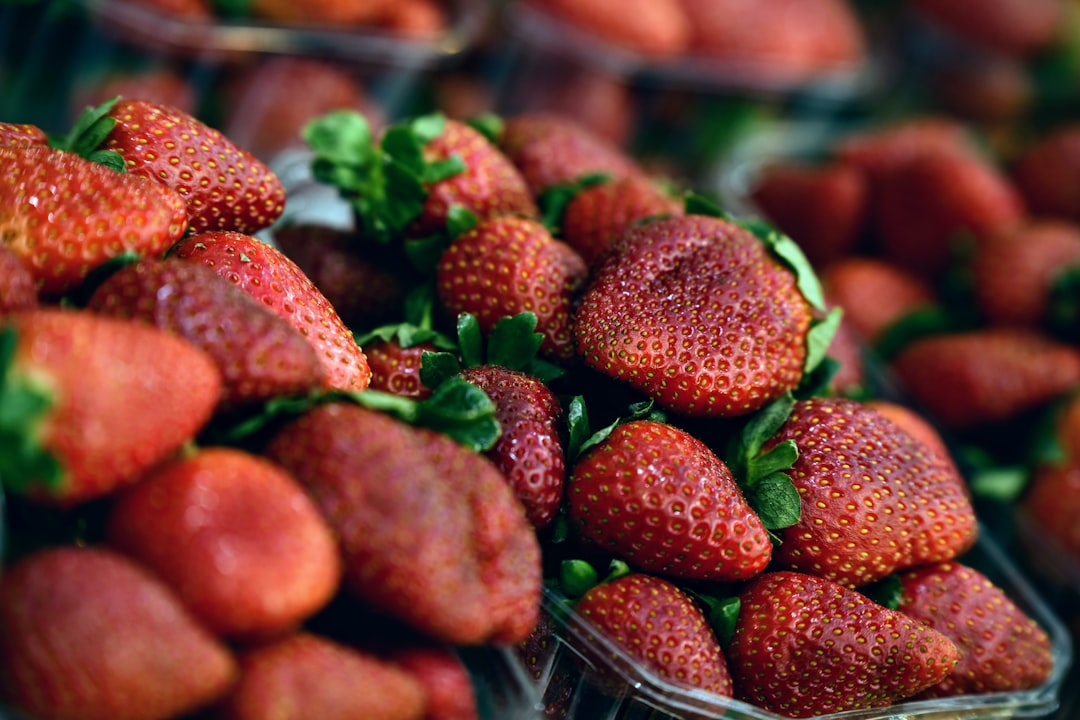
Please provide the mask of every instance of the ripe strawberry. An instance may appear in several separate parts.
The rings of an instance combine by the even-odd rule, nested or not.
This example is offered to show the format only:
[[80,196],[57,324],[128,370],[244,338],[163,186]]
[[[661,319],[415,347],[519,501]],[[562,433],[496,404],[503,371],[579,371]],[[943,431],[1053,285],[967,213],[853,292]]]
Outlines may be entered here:
[[146,259],[118,270],[97,288],[86,306],[99,314],[140,320],[180,335],[213,358],[224,381],[222,406],[229,408],[270,399],[277,396],[303,394],[325,385],[324,370],[316,351],[294,327],[245,292],[207,267],[175,258],[162,260]]
[[688,49],[691,32],[690,24],[678,0],[638,0],[628,3],[617,0],[589,0],[583,3],[570,0],[531,0],[531,4],[590,37],[625,50],[653,57],[672,57],[683,53]]
[[363,390],[369,385],[371,373],[365,355],[330,303],[301,269],[279,250],[253,236],[232,232],[208,232],[188,235],[170,250],[170,256],[208,266],[272,310],[302,334],[318,353],[326,378],[327,387],[339,390]]
[[802,500],[802,515],[795,524],[780,531],[782,541],[774,551],[775,566],[817,575],[849,587],[858,587],[913,565],[951,559],[972,546],[979,530],[966,487],[955,466],[880,413],[851,399],[819,397],[798,401],[784,425],[764,446],[768,448],[792,439],[800,452],[789,474]]
[[0,243],[16,252],[33,274],[42,295],[60,296],[78,287],[90,271],[112,258],[129,251],[148,256],[160,255],[183,235],[188,225],[183,199],[171,190],[141,178],[120,173],[65,151],[40,146],[0,146],[0,163],[5,169],[0,181]]
[[74,117],[88,107],[96,107],[118,97],[152,102],[158,105],[167,105],[189,114],[197,112],[199,100],[199,91],[192,75],[174,66],[164,64],[147,68],[110,70],[94,84],[77,89],[71,103]]
[[522,76],[518,86],[519,96],[510,101],[524,113],[544,112],[566,116],[581,124],[593,133],[616,147],[632,147],[642,115],[639,105],[639,97],[630,79],[617,69],[585,65],[569,57],[560,59],[553,56]]
[[799,385],[807,356],[806,339],[811,323],[811,306],[797,285],[796,274],[771,254],[763,240],[731,222],[699,214],[653,222],[630,229],[597,267],[576,311],[575,330],[578,354],[588,366],[631,385],[673,412],[689,415],[731,416],[749,413]]
[[371,389],[420,400],[430,397],[432,390],[422,383],[420,376],[423,354],[427,352],[437,352],[435,344],[424,342],[404,346],[400,338],[395,337],[385,340],[376,338],[364,343],[365,350],[372,372]]
[[678,578],[731,581],[747,579],[762,571],[769,562],[773,549],[763,522],[748,505],[728,466],[696,437],[676,427],[651,420],[637,420],[618,425],[607,438],[586,452],[571,469],[568,490],[569,516],[578,534],[590,543],[612,553],[644,571]]
[[732,680],[722,648],[702,612],[690,597],[675,585],[657,576],[640,573],[632,573],[590,588],[575,606],[576,613],[591,627],[585,630],[600,633],[649,671],[679,687],[698,689],[724,696],[732,696]]
[[913,696],[949,676],[961,656],[950,638],[902,613],[877,604],[857,592],[827,579],[796,572],[767,572],[750,581],[739,593],[740,613],[726,656],[736,689],[736,697],[786,717],[808,717],[858,709],[884,707]]
[[319,406],[280,429],[267,446],[266,455],[294,474],[308,489],[339,536],[346,560],[345,581],[350,591],[374,607],[395,616],[436,639],[461,644],[495,641],[515,642],[528,635],[536,621],[540,590],[540,563],[538,542],[507,482],[487,459],[442,435],[416,429],[386,415],[349,404],[333,403]]
[[533,194],[539,197],[546,189],[573,183],[585,176],[603,174],[614,180],[630,175],[643,173],[642,168],[627,152],[594,133],[583,124],[567,115],[540,111],[535,111],[512,116],[506,119],[498,144],[521,173]]
[[177,16],[189,21],[196,20],[211,20],[214,16],[208,0],[135,0],[135,4],[163,14]]
[[975,151],[969,128],[961,121],[947,115],[924,115],[906,116],[890,123],[850,132],[837,139],[830,150],[831,157],[854,166],[867,173],[872,184],[880,175],[893,171],[919,155],[956,152],[969,153]]
[[149,178],[178,192],[186,201],[189,224],[193,232],[220,230],[254,233],[267,227],[279,217],[284,209],[285,193],[280,180],[262,161],[192,115],[174,107],[140,100],[119,100],[108,113],[117,123],[99,147],[121,154],[129,174]]
[[540,380],[524,372],[497,365],[473,366],[462,371],[462,377],[484,390],[494,403],[501,432],[496,444],[485,452],[503,474],[524,506],[529,520],[537,530],[547,527],[555,518],[562,503],[566,472],[565,458],[560,433],[559,421],[563,414],[562,408],[554,393]]
[[1054,665],[1049,637],[1045,631],[1000,588],[978,570],[956,562],[943,562],[919,567],[900,574],[901,594],[898,610],[950,638],[961,652],[959,662],[948,676],[920,693],[920,698],[1017,691],[1034,688],[1046,681]]
[[1065,4],[1057,0],[993,0],[989,2],[974,0],[917,0],[912,5],[923,16],[959,38],[994,53],[1021,56],[1028,56],[1051,45],[1058,37],[1061,24],[1065,18]]
[[1073,456],[1061,464],[1043,464],[1034,469],[1027,489],[1020,501],[1020,523],[1033,562],[1051,578],[1064,577],[1069,583],[1080,565],[1080,523],[1076,522],[1080,508],[1080,462]]
[[[838,368],[829,380],[827,387],[833,394],[855,396],[864,391],[867,385],[867,365],[864,355],[864,347],[862,338],[851,322],[843,316],[828,347],[826,355],[838,364]],[[836,303],[828,302],[830,308],[839,307]]]
[[48,137],[44,130],[34,124],[0,122],[0,147],[11,145],[48,145]]
[[557,236],[578,252],[588,265],[594,264],[598,257],[630,227],[639,221],[664,216],[676,216],[684,214],[682,202],[662,190],[655,182],[644,176],[635,175],[615,181],[602,183],[582,189],[569,201],[562,216]]
[[378,23],[378,27],[400,38],[410,41],[437,42],[443,34],[447,32],[452,23],[449,5],[441,0],[398,0],[398,2],[392,3]]
[[479,713],[475,690],[470,672],[461,659],[450,647],[430,645],[400,648],[392,653],[389,658],[394,664],[403,669],[419,681],[425,690],[426,704],[424,720],[479,720]]
[[1080,383],[1080,353],[1075,347],[1055,341],[1037,331],[1020,328],[983,328],[967,331],[948,332],[918,339],[903,348],[891,363],[893,370],[914,401],[918,402],[932,418],[946,429],[960,431],[1010,420],[1024,412],[1038,408]]
[[1011,167],[1012,177],[1033,214],[1080,221],[1080,123],[1065,123],[1040,136],[1023,149]]
[[922,413],[908,406],[895,401],[887,400],[880,398],[872,398],[865,401],[865,405],[883,415],[889,419],[927,448],[934,451],[944,458],[951,459],[952,454],[942,434],[929,418]]
[[750,199],[768,220],[798,243],[812,264],[817,267],[851,254],[860,238],[868,205],[868,188],[865,174],[848,163],[834,162],[823,165],[811,165],[794,161],[772,163],[764,169],[751,190]]
[[291,629],[323,607],[337,591],[342,568],[335,536],[304,489],[282,469],[259,457],[236,449],[211,447],[157,466],[118,498],[107,515],[106,536],[111,545],[144,564],[168,583],[201,623],[221,636],[246,638],[266,636]]
[[39,301],[35,278],[17,253],[5,245],[0,245],[0,315],[8,312],[35,308]]
[[252,17],[287,25],[357,26],[375,23],[387,12],[389,7],[393,4],[392,0],[353,0],[349,2],[338,0],[253,0],[249,11]]
[[227,648],[192,618],[170,589],[144,569],[118,553],[100,548],[61,546],[26,556],[6,570],[0,590],[0,699],[36,718],[95,720],[154,720],[182,715],[208,704],[226,692],[238,673],[235,660]]
[[409,674],[388,661],[360,649],[339,643],[327,637],[304,632],[298,632],[245,650],[240,657],[240,678],[228,696],[214,708],[221,720],[286,720],[366,718],[372,720],[423,720],[425,704],[424,688]]
[[215,365],[203,351],[174,334],[137,322],[99,316],[86,311],[43,308],[9,314],[0,321],[0,385],[8,402],[18,401],[23,412],[5,420],[4,442],[16,444],[0,453],[0,474],[6,488],[27,493],[44,502],[71,504],[109,494],[117,487],[134,481],[140,473],[168,456],[196,434],[209,419],[221,396],[222,382]]
[[878,257],[853,255],[830,262],[820,272],[821,282],[829,298],[844,310],[844,322],[851,325],[865,343],[875,344],[891,326],[912,313],[937,306],[936,292],[929,282],[915,273],[891,261]]
[[539,221],[521,217],[501,216],[482,221],[472,229],[454,239],[438,261],[436,280],[438,299],[450,314],[470,313],[476,317],[483,333],[489,333],[502,318],[529,311],[537,316],[537,331],[545,336],[540,351],[546,357],[557,360],[568,360],[574,353],[571,325],[571,311],[573,296],[586,277],[587,269],[583,260],[564,243],[555,239]]

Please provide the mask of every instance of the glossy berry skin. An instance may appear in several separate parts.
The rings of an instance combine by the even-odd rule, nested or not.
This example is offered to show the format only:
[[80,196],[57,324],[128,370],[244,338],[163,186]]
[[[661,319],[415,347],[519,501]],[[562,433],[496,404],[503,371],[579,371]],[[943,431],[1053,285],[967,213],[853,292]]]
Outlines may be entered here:
[[0,314],[12,311],[34,308],[39,302],[36,282],[33,275],[16,252],[5,246],[0,244]]
[[371,373],[366,357],[332,305],[304,272],[281,251],[253,236],[234,232],[210,232],[189,235],[170,250],[170,256],[208,266],[276,313],[301,333],[317,352],[325,374],[327,387],[340,390],[363,390],[369,385]]
[[480,720],[476,690],[469,670],[460,657],[451,647],[443,645],[419,645],[403,647],[392,652],[389,658],[395,665],[409,673],[424,687],[426,699],[425,720]]
[[420,371],[424,352],[434,352],[438,349],[432,344],[424,342],[404,348],[395,337],[387,340],[375,339],[366,342],[364,348],[372,373],[370,388],[397,395],[422,400],[431,395],[431,389],[424,385],[420,378]]
[[679,0],[636,0],[627,4],[616,0],[589,0],[582,2],[571,0],[532,0],[534,4],[580,32],[585,31],[595,42],[611,44],[625,50],[656,58],[671,58],[688,50],[691,34],[691,27]]
[[499,439],[486,454],[497,466],[514,489],[534,527],[539,530],[548,526],[555,518],[562,503],[566,472],[566,466],[558,422],[562,416],[562,408],[554,393],[541,381],[522,372],[495,365],[484,365],[464,369],[462,376],[485,391],[496,406],[496,418],[502,430]]
[[78,287],[90,271],[112,258],[129,251],[146,256],[158,256],[182,236],[189,226],[184,201],[177,193],[139,177],[122,174],[71,153],[42,146],[0,146],[0,166],[5,167],[0,182],[0,242],[15,252],[31,272],[42,295],[58,297]]
[[833,261],[820,270],[819,276],[826,293],[844,312],[844,322],[850,323],[865,343],[873,344],[895,323],[911,313],[935,307],[937,299],[933,286],[924,278],[907,268],[880,257],[851,255]]
[[118,122],[100,147],[119,153],[123,158],[129,174],[149,178],[178,192],[186,200],[189,223],[193,232],[220,230],[254,233],[267,227],[279,217],[284,209],[285,193],[280,180],[267,166],[248,151],[236,146],[229,138],[192,115],[177,108],[148,101],[121,99],[108,114]]
[[638,420],[618,425],[604,441],[590,449],[572,468],[568,492],[569,514],[574,527],[585,540],[648,572],[685,579],[734,581],[748,579],[765,569],[773,548],[760,518],[750,509],[727,466],[699,439],[674,426],[649,420]]
[[439,301],[452,316],[470,312],[476,317],[482,331],[488,334],[503,317],[529,312],[537,316],[536,331],[543,335],[540,353],[549,359],[569,360],[574,354],[571,326],[572,301],[575,292],[585,279],[587,269],[582,259],[562,242],[555,239],[538,220],[501,215],[482,222],[469,231],[458,236],[440,257],[437,268],[436,285]]
[[856,709],[884,707],[908,698],[941,681],[954,669],[961,653],[947,636],[901,613],[877,604],[860,593],[826,579],[797,572],[767,572],[752,580],[739,592],[740,614],[726,655],[736,689],[736,697],[786,717],[808,717]]
[[224,380],[222,406],[232,408],[280,396],[304,394],[324,385],[324,370],[316,351],[295,328],[257,300],[207,267],[175,258],[163,259],[146,259],[120,269],[99,286],[90,299],[88,308],[100,314],[139,320],[177,334],[204,350],[213,358]]
[[769,253],[765,245],[752,233],[720,218],[692,215],[643,224],[630,230],[595,269],[574,316],[577,353],[587,366],[638,389],[672,412],[693,416],[731,417],[751,412],[799,385],[806,356],[806,336],[811,320],[811,307],[798,289],[794,273]]
[[797,402],[788,420],[765,446],[793,439],[800,453],[789,474],[801,497],[802,515],[797,523],[780,531],[781,541],[774,554],[777,567],[818,575],[848,587],[856,587],[887,576],[894,571],[919,564],[951,559],[972,546],[979,530],[967,490],[953,463],[896,425],[884,415],[856,401],[840,398],[815,397]]
[[[688,595],[672,583],[657,576],[640,573],[632,573],[590,588],[575,605],[575,610],[584,622],[651,672],[666,681],[684,688],[694,688],[725,696],[732,696],[732,680],[722,648],[702,612]],[[600,658],[601,663],[611,663]]]
[[32,124],[0,122],[0,146],[11,145],[38,145],[43,146],[48,144],[48,137],[44,130]]
[[920,697],[946,697],[958,695],[1028,690],[1045,682],[1054,666],[1049,637],[1045,631],[1017,605],[1004,591],[978,570],[956,562],[946,562],[921,566],[900,574],[901,598],[898,610],[949,637],[960,651],[960,659],[953,672],[941,681],[922,692]]

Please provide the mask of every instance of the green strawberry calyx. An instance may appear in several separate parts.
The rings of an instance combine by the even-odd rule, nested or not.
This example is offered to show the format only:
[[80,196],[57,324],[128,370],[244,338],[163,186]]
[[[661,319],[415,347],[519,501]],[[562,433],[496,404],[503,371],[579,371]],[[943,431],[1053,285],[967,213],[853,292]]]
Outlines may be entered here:
[[552,583],[569,601],[575,601],[585,595],[591,588],[603,583],[610,582],[631,573],[631,569],[625,561],[615,558],[610,561],[603,577],[593,564],[586,560],[577,558],[569,558],[561,561],[559,565],[557,578],[553,579]]
[[788,474],[798,457],[798,448],[794,440],[789,439],[776,444],[768,450],[762,449],[789,418],[795,403],[794,395],[788,393],[750,415],[740,431],[735,434],[725,460],[742,489],[748,503],[769,531],[779,530],[797,523],[801,516],[801,499]]
[[120,98],[116,96],[99,105],[86,108],[77,118],[70,131],[66,135],[50,136],[49,143],[54,148],[74,153],[90,161],[110,168],[118,172],[126,172],[126,166],[123,157],[117,152],[99,148],[118,122],[109,114]]
[[583,176],[572,182],[555,185],[544,190],[539,197],[539,204],[541,212],[541,222],[554,236],[559,234],[564,215],[567,207],[579,193],[586,189],[600,185],[611,181],[611,176],[603,173],[592,173]]
[[17,493],[24,493],[35,487],[48,489],[57,487],[63,482],[64,472],[58,459],[41,444],[42,425],[57,401],[45,378],[18,372],[14,366],[18,339],[16,330],[10,326],[0,328],[0,486]]
[[567,406],[566,420],[568,433],[567,454],[567,462],[573,463],[590,449],[606,440],[618,426],[633,421],[646,419],[666,423],[666,416],[663,411],[656,408],[653,400],[649,399],[629,405],[625,415],[621,415],[607,425],[596,430],[592,428],[584,398],[579,395],[571,398]]

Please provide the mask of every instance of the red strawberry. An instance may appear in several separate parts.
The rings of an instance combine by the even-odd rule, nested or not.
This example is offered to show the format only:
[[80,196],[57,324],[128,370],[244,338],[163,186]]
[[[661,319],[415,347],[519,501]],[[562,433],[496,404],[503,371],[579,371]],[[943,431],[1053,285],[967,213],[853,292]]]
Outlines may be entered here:
[[588,0],[584,2],[571,0],[531,0],[531,4],[573,27],[578,32],[584,31],[591,37],[629,51],[655,57],[672,57],[685,52],[689,45],[691,26],[678,0],[635,0],[629,3],[618,0]]
[[424,688],[426,700],[425,720],[478,720],[480,716],[472,676],[460,657],[449,647],[432,645],[408,647],[394,651],[389,659],[417,679]]
[[135,0],[135,4],[142,6],[154,11],[183,18],[189,21],[194,20],[208,20],[213,18],[213,13],[209,4],[209,0]]
[[44,130],[34,124],[0,122],[0,147],[10,145],[39,145],[43,146],[48,144],[48,137]]
[[889,419],[927,448],[937,452],[942,458],[951,459],[952,455],[944,437],[931,420],[922,413],[908,406],[895,401],[878,398],[873,398],[865,401],[866,406],[880,413]]
[[338,588],[342,568],[335,536],[304,489],[285,471],[262,458],[232,448],[204,448],[191,455],[157,466],[118,498],[108,513],[106,535],[111,545],[143,563],[166,581],[204,625],[223,637],[265,636],[291,629],[327,604]]
[[188,225],[183,199],[171,190],[141,178],[122,174],[65,151],[37,146],[0,146],[0,164],[6,169],[0,178],[0,242],[15,251],[34,275],[42,295],[59,296],[79,286],[90,271],[112,258],[128,251],[153,257],[162,253],[183,235]]
[[915,311],[936,307],[937,300],[934,288],[926,279],[899,265],[883,258],[853,255],[833,261],[820,271],[821,282],[829,298],[844,311],[844,322],[851,325],[864,342],[874,344],[894,324]]
[[378,412],[347,404],[326,404],[312,410],[281,429],[270,442],[266,454],[295,475],[306,486],[338,534],[346,560],[345,580],[350,590],[371,605],[400,618],[429,635],[451,643],[475,643],[494,639],[513,643],[527,636],[535,623],[539,604],[540,582],[539,547],[522,508],[501,473],[482,456],[441,435],[416,429]]
[[1020,524],[1033,563],[1052,578],[1063,577],[1070,583],[1080,565],[1080,523],[1075,522],[1080,510],[1080,464],[1075,457],[1070,457],[1066,463],[1056,465],[1044,464],[1034,469],[1027,489],[1020,501]]
[[942,697],[1028,690],[1045,683],[1054,666],[1050,640],[1046,632],[999,587],[978,570],[956,562],[945,562],[915,568],[900,575],[901,595],[898,610],[949,637],[961,652],[959,662],[947,677],[923,691],[919,697]]
[[750,581],[739,594],[740,613],[727,654],[737,698],[786,717],[808,717],[858,709],[884,707],[913,696],[946,678],[956,665],[961,654],[949,638],[902,613],[877,604],[857,592],[827,579],[795,572],[767,572]]
[[1080,221],[1080,123],[1065,123],[1040,136],[1023,150],[1013,164],[1011,169],[1014,180],[1033,214]]
[[230,231],[190,234],[170,250],[170,255],[210,267],[272,310],[300,332],[317,351],[325,373],[328,387],[340,390],[363,390],[370,383],[370,370],[365,355],[330,303],[301,269],[279,250],[253,236]]
[[967,153],[975,151],[969,128],[961,121],[945,115],[917,115],[904,117],[894,122],[847,133],[836,141],[831,149],[832,157],[855,166],[869,174],[872,183],[883,173],[887,173],[905,164],[913,158],[925,154],[947,153],[956,151]]
[[[221,396],[222,382],[214,362],[201,350],[176,335],[141,323],[94,315],[87,311],[44,308],[9,314],[0,321],[3,348],[0,385],[26,408],[25,415],[8,419],[4,437],[19,444],[0,453],[4,483],[8,489],[20,489],[43,501],[70,504],[102,496],[136,479],[139,474],[192,439],[210,417]],[[41,406],[26,403],[36,397]]]
[[589,266],[629,228],[639,221],[665,216],[683,215],[683,203],[666,193],[652,180],[643,176],[634,175],[616,181],[603,183],[582,189],[568,203],[561,219],[558,236],[579,253]]
[[214,360],[224,380],[222,405],[229,407],[267,400],[280,395],[303,394],[324,385],[324,370],[316,351],[294,327],[245,292],[207,267],[171,258],[166,260],[147,259],[120,269],[99,286],[88,301],[88,308],[101,314],[136,319],[176,333],[207,352]]
[[813,265],[820,266],[850,254],[860,238],[868,203],[866,175],[848,163],[834,162],[819,166],[790,161],[773,163],[764,169],[752,188],[750,199],[770,222],[797,242]]
[[250,11],[253,17],[288,25],[317,25],[334,27],[367,25],[377,22],[388,10],[394,0],[354,0],[346,3],[341,0],[253,0]]
[[440,0],[399,0],[389,6],[386,13],[379,21],[379,27],[405,40],[431,42],[437,42],[442,34],[448,31],[453,21],[448,4]]
[[148,68],[111,70],[93,85],[78,89],[72,101],[75,116],[87,107],[96,107],[117,97],[135,100],[149,101],[159,105],[168,105],[186,113],[193,114],[198,110],[199,92],[193,76],[177,67],[166,65],[159,65]]
[[811,323],[811,306],[797,286],[796,274],[770,253],[763,241],[747,230],[719,218],[695,215],[652,222],[632,228],[595,269],[574,317],[577,349],[587,366],[632,385],[672,411],[688,415],[732,416],[751,412],[800,384],[806,358],[806,337]]
[[529,520],[536,529],[544,529],[554,520],[562,503],[566,472],[565,460],[558,422],[562,415],[562,408],[554,393],[540,380],[523,372],[496,365],[481,365],[464,369],[461,376],[484,390],[494,403],[501,432],[496,444],[485,453],[502,472],[524,506]]
[[384,339],[373,339],[363,345],[372,371],[371,389],[378,390],[396,395],[423,400],[431,395],[432,390],[423,384],[420,378],[420,370],[424,353],[438,351],[432,343],[425,342],[405,347],[399,338]]
[[6,570],[0,590],[0,698],[34,718],[61,720],[155,720],[182,715],[206,705],[223,695],[237,676],[236,662],[228,649],[190,616],[177,597],[159,580],[127,558],[109,550],[84,547],[56,547],[27,556]]
[[724,696],[732,695],[732,680],[721,646],[702,612],[690,597],[676,586],[660,577],[641,573],[632,573],[590,588],[575,606],[575,610],[585,623],[585,633],[597,632],[620,648],[647,670],[678,687],[698,689]]
[[766,449],[792,439],[800,452],[789,474],[801,498],[802,514],[797,523],[780,531],[781,540],[774,552],[775,566],[817,575],[849,587],[857,587],[918,564],[951,559],[972,546],[979,530],[965,484],[955,466],[877,411],[850,399],[817,397],[797,402],[787,421],[765,445]]
[[5,245],[0,245],[0,315],[12,311],[31,309],[36,306],[39,300],[35,278],[17,253]]
[[1058,38],[1061,24],[1065,18],[1065,3],[1055,0],[917,0],[912,4],[922,15],[963,40],[990,51],[1008,55],[1027,56],[1049,46]]
[[521,112],[546,112],[566,116],[583,125],[596,135],[617,147],[631,147],[643,115],[639,108],[639,97],[630,79],[617,69],[585,65],[569,57],[560,59],[552,56],[521,78],[519,88],[520,97],[515,97],[513,102],[521,107]]
[[423,686],[409,674],[388,661],[356,648],[341,644],[327,637],[299,632],[246,650],[240,657],[240,678],[229,694],[215,709],[222,720],[306,720],[312,718],[323,720],[345,720],[349,718],[363,718],[373,720],[423,720],[425,703]]
[[487,219],[456,238],[438,260],[436,283],[439,300],[448,312],[454,315],[469,313],[476,317],[483,333],[489,333],[501,318],[529,311],[537,316],[537,331],[544,336],[540,352],[551,359],[566,360],[574,355],[570,317],[573,295],[588,273],[584,261],[565,244],[553,238],[550,232],[538,221],[526,218],[503,216]]
[[975,330],[944,333],[918,339],[904,347],[892,362],[892,368],[910,395],[936,421],[947,429],[957,431],[1006,421],[1017,417],[1021,413],[1038,408],[1080,384],[1080,352],[1075,347],[1055,341],[1037,331],[1020,328],[984,328]]
[[[867,387],[867,365],[864,355],[863,339],[852,323],[843,315],[828,347],[827,356],[840,365],[829,380],[828,388],[832,393],[842,395],[857,395]],[[838,307],[836,303],[829,302],[829,308]]]
[[645,571],[678,578],[729,581],[747,579],[762,571],[770,560],[773,548],[763,523],[747,503],[729,468],[701,440],[674,426],[650,420],[640,420],[619,424],[608,437],[585,453],[572,468],[568,491],[569,515],[580,537]]
[[285,193],[280,180],[268,167],[249,152],[235,145],[230,139],[192,115],[174,107],[140,100],[120,100],[108,113],[117,123],[101,145],[101,149],[120,153],[129,174],[149,178],[178,192],[186,202],[190,227],[195,233],[219,229],[252,234],[267,227],[280,216],[284,208]]

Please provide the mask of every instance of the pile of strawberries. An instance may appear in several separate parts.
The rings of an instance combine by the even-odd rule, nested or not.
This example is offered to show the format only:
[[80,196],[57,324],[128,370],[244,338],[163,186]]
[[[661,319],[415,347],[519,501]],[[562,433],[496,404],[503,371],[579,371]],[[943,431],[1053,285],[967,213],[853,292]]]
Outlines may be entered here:
[[[4,273],[0,278],[0,477],[8,494],[9,547],[0,588],[0,698],[36,718],[471,718],[479,711],[457,648],[511,644],[531,666],[569,610],[651,672],[678,686],[729,696],[784,716],[803,717],[920,699],[1037,688],[1056,671],[1048,634],[998,586],[963,559],[981,531],[964,478],[933,428],[895,404],[849,397],[837,387],[840,314],[800,245],[762,222],[737,220],[707,199],[659,184],[629,155],[560,116],[539,113],[464,122],[435,114],[401,120],[377,135],[356,112],[330,112],[305,127],[315,180],[335,187],[356,221],[351,232],[282,220],[284,189],[266,166],[218,132],[177,109],[124,98],[91,110],[62,138],[28,126],[0,125],[0,233]],[[548,715],[566,714],[573,698],[548,696]],[[603,692],[626,691],[602,672],[588,677]],[[564,600],[549,613],[542,605],[545,582]],[[273,245],[254,236],[273,225]]]

